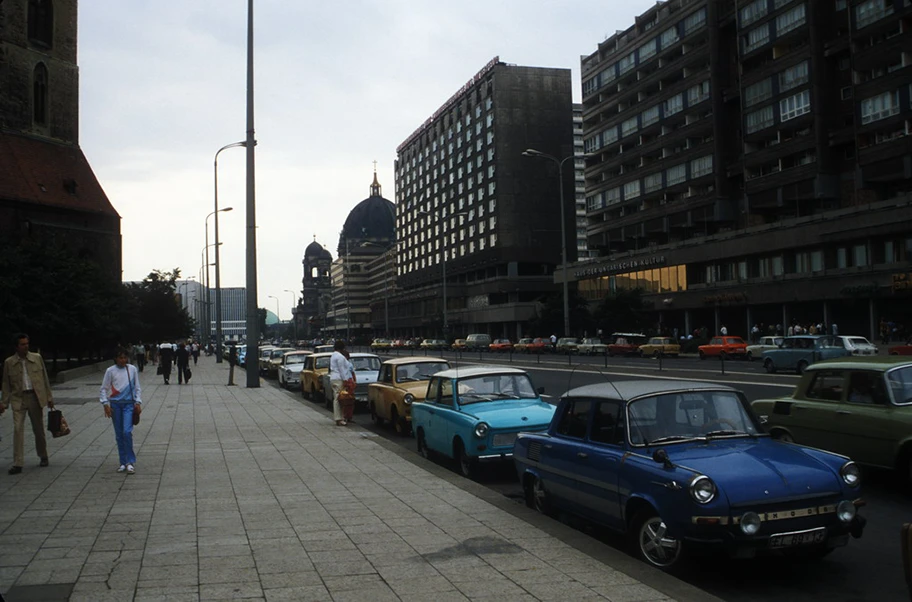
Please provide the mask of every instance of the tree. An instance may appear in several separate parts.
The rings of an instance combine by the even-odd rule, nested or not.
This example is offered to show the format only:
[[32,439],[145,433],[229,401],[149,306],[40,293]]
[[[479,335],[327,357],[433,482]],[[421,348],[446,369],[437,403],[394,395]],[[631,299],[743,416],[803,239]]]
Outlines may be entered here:
[[649,324],[649,318],[646,312],[647,308],[642,298],[642,289],[622,290],[609,294],[603,299],[594,313],[595,322],[608,334],[615,332],[642,332]]
[[127,295],[131,300],[130,304],[136,312],[135,317],[129,321],[131,329],[128,340],[134,341],[139,340],[150,342],[173,341],[190,337],[194,329],[194,323],[187,310],[179,304],[176,291],[176,282],[181,275],[178,267],[170,272],[153,271],[140,283],[127,285]]
[[586,299],[575,290],[568,290],[568,304],[570,312],[570,333],[563,333],[563,296],[562,292],[549,295],[540,304],[537,317],[531,320],[529,325],[532,333],[537,333],[541,336],[547,336],[551,333],[556,333],[560,336],[576,336],[585,333],[594,334],[594,324]]

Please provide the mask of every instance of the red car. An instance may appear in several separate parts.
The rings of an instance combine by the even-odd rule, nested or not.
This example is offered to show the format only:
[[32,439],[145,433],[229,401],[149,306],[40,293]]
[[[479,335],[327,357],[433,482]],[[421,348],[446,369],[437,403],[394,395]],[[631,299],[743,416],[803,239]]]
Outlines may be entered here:
[[509,352],[513,350],[514,346],[512,342],[508,339],[495,339],[489,346],[489,350],[493,352]]
[[647,338],[644,334],[638,333],[613,333],[610,338],[613,342],[608,345],[607,352],[609,356],[616,356],[639,355],[639,347],[647,342]]
[[889,355],[912,355],[912,342],[907,342],[906,344],[898,345],[890,347],[888,351]]
[[737,358],[743,359],[746,358],[748,344],[742,338],[733,336],[719,336],[711,339],[709,343],[698,347],[700,360],[704,360],[710,357]]

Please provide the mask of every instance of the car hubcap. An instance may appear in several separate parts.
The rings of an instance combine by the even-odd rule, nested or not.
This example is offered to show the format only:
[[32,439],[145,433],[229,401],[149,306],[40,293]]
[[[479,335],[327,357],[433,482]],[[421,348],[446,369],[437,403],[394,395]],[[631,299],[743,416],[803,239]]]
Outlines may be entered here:
[[539,512],[544,513],[546,505],[546,494],[541,481],[538,477],[536,477],[533,484],[533,488],[532,492],[534,508]]
[[663,567],[669,566],[675,562],[680,554],[681,546],[679,541],[668,536],[666,526],[660,517],[653,517],[645,522],[640,532],[640,547],[645,558],[656,566]]

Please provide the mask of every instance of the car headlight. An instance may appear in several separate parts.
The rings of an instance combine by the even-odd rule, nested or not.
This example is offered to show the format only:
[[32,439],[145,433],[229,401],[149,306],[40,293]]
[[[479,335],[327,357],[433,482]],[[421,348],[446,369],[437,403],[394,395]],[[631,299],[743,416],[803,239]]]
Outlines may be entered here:
[[704,475],[698,475],[691,483],[689,488],[691,496],[697,503],[704,504],[711,502],[715,497],[717,492],[717,488],[711,479]]
[[403,399],[403,400],[406,405],[411,405],[414,401],[415,397],[411,394],[406,394]]
[[852,501],[844,500],[837,505],[836,514],[841,523],[849,523],[856,517],[856,506]]
[[859,468],[857,466],[853,461],[848,461],[840,468],[840,475],[845,483],[847,485],[851,487],[858,487],[860,484],[861,476]]
[[489,425],[483,422],[476,424],[474,431],[475,436],[479,438],[485,437],[489,429]]
[[750,511],[741,516],[740,523],[740,528],[745,535],[754,535],[759,531],[761,524],[760,516],[756,512]]

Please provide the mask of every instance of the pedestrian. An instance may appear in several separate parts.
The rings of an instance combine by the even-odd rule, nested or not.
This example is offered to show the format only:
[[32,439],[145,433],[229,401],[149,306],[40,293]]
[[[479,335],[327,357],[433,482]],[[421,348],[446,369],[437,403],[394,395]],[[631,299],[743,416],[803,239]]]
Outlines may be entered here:
[[234,370],[238,360],[237,348],[235,343],[233,341],[229,343],[228,357],[229,369],[229,379],[228,386],[234,386]]
[[133,446],[134,411],[138,416],[142,411],[141,388],[137,368],[128,364],[129,355],[126,349],[121,348],[116,353],[115,364],[106,369],[100,391],[100,401],[103,405],[105,417],[112,419],[120,464],[117,472],[133,475],[135,471],[136,458]]
[[138,368],[140,372],[144,371],[145,361],[145,348],[141,341],[138,344],[133,346],[134,365]]
[[170,378],[174,356],[173,348],[170,343],[162,343],[159,348],[159,364],[165,385],[169,385]]
[[755,343],[759,340],[761,329],[759,324],[755,323],[751,330],[751,341]]
[[194,341],[191,345],[191,353],[193,360],[194,365],[197,365],[200,354],[200,346],[198,342]]
[[4,413],[8,406],[13,407],[14,435],[13,439],[14,459],[13,464],[8,471],[9,475],[21,474],[24,464],[24,436],[25,416],[29,417],[34,435],[36,451],[40,460],[39,467],[47,467],[49,463],[44,422],[44,407],[54,408],[53,397],[46,368],[41,355],[29,351],[29,337],[25,334],[19,334],[15,336],[16,353],[5,360],[2,372],[2,400],[0,400],[0,414]]
[[185,343],[181,342],[179,345],[175,355],[176,359],[176,365],[178,373],[178,379],[179,385],[184,383],[185,380],[190,381],[187,377],[187,372],[189,368],[190,352],[187,348]]
[[556,351],[557,338],[555,333],[550,336],[550,341],[552,349],[552,351]]
[[347,349],[342,352],[349,364],[352,377],[348,380],[343,382],[343,389],[340,393],[340,405],[342,409],[343,420],[349,423],[354,423],[353,419],[355,400],[356,374],[350,354]]
[[727,336],[728,334],[728,332],[727,327],[723,324],[720,329],[720,334],[723,336]]
[[832,323],[830,327],[832,335],[837,337],[838,333],[838,327],[836,323]]
[[334,419],[337,426],[345,426],[347,423],[344,419],[339,401],[339,395],[343,387],[345,381],[353,378],[353,373],[350,363],[342,353],[345,349],[345,341],[339,338],[334,344],[334,351],[330,359],[330,379],[333,396],[333,407]]

